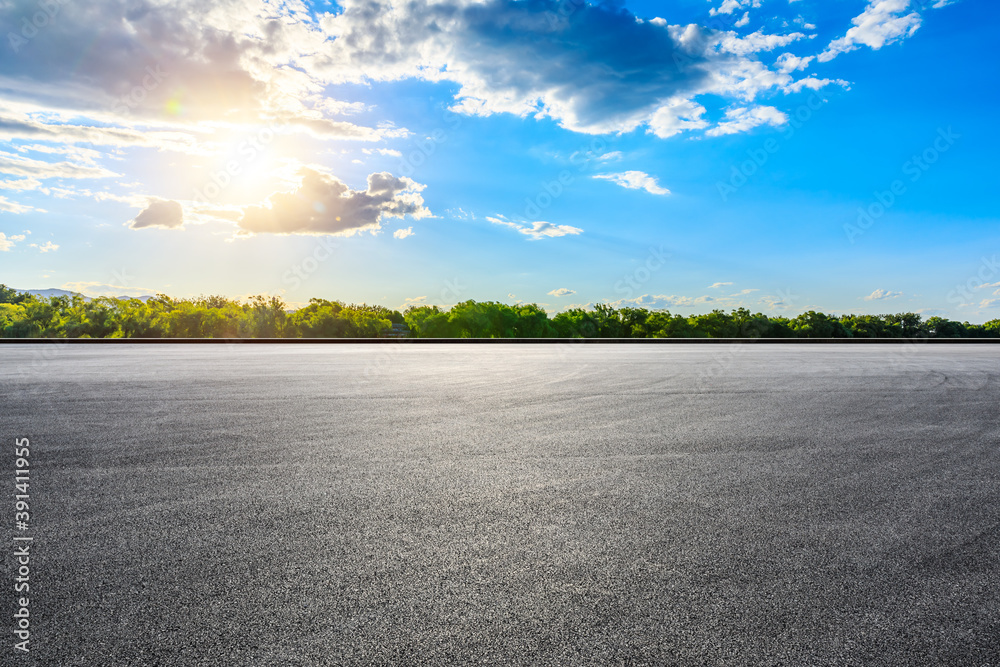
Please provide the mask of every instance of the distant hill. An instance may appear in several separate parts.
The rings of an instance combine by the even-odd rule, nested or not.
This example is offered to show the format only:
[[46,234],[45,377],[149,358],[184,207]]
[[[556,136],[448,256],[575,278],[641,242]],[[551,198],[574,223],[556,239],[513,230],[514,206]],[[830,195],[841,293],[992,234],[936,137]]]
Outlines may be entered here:
[[[92,298],[77,292],[53,288],[45,289],[15,289],[19,292],[27,293],[36,296],[46,298],[64,296],[70,297],[75,296],[81,296],[87,301],[91,301]],[[134,296],[136,297],[122,295],[114,298],[125,299],[136,298],[143,301],[154,298],[152,295]]]
[[31,295],[48,298],[50,297],[67,296],[83,296],[83,295],[75,292],[59,289],[52,288],[48,289],[23,289],[13,288],[18,292],[31,294]]

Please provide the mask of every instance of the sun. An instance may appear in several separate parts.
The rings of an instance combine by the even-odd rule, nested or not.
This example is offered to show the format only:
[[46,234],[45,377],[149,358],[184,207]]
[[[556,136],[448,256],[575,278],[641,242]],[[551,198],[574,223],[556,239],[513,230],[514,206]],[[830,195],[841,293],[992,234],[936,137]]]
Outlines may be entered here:
[[241,195],[254,195],[258,197],[263,193],[273,192],[287,178],[290,164],[296,161],[282,141],[282,137],[269,126],[242,127],[231,132],[216,163],[215,169],[221,168],[226,178]]

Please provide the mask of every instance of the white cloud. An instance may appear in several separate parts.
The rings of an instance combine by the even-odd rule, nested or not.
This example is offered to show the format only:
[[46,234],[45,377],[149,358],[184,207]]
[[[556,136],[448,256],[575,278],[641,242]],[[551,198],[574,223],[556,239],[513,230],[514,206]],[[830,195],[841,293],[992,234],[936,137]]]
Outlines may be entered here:
[[38,249],[40,253],[45,253],[57,250],[60,246],[51,242],[52,241],[48,241],[41,245],[32,243],[28,246]]
[[777,127],[785,124],[788,119],[787,115],[772,106],[756,106],[751,108],[738,108],[728,110],[725,115],[727,120],[708,130],[705,135],[714,137],[744,132],[762,125],[769,125]]
[[16,214],[23,213],[34,210],[38,210],[33,207],[13,202],[4,197],[0,196],[0,211],[3,211]]
[[805,37],[802,33],[769,36],[759,31],[745,37],[691,25],[670,25],[664,19],[640,20],[616,3],[582,3],[567,13],[559,0],[516,2],[509,0],[442,0],[393,3],[388,0],[341,0],[342,13],[322,18],[323,31],[336,38],[309,63],[330,80],[363,82],[416,78],[457,83],[455,110],[470,115],[509,113],[521,116],[550,117],[569,130],[591,134],[626,132],[643,127],[660,136],[669,136],[682,129],[699,129],[707,124],[700,119],[701,106],[692,100],[699,95],[716,95],[751,102],[762,90],[779,89],[793,81],[787,73],[772,71],[754,56]]
[[647,294],[631,299],[623,299],[609,303],[615,308],[630,307],[637,307],[649,309],[692,308],[714,303],[718,299],[707,295],[694,297],[671,295],[651,295]]
[[408,237],[414,235],[412,226],[402,229],[396,230],[393,234],[394,238],[399,239],[403,239]]
[[656,178],[649,175],[644,172],[635,170],[618,173],[599,174],[592,177],[598,179],[611,181],[624,188],[629,189],[642,189],[654,195],[670,195],[670,190],[659,186]]
[[115,177],[120,175],[105,169],[71,162],[60,162],[54,163],[35,160],[0,151],[0,173],[14,176],[43,179],[47,178],[86,179]]
[[814,77],[809,77],[793,82],[785,87],[785,92],[796,93],[807,87],[812,90],[818,90],[829,85],[839,85],[846,89],[850,87],[847,81],[839,79],[821,79]]
[[719,8],[711,8],[709,13],[713,16],[721,14],[731,14],[738,9],[747,6],[751,0],[724,0]]
[[810,56],[800,57],[790,53],[783,53],[775,60],[780,72],[787,73],[806,69],[811,61],[817,56]]
[[1000,287],[1000,282],[997,282],[993,283],[987,283],[977,286],[976,289],[984,289],[995,288]]
[[681,132],[702,129],[710,124],[702,117],[706,112],[705,107],[695,102],[681,98],[672,98],[660,106],[649,120],[649,131],[660,138],[668,138]]
[[13,235],[8,237],[2,232],[0,232],[0,252],[7,252],[11,250],[17,242],[23,241],[25,239],[25,235]]
[[720,288],[726,286],[730,286],[734,284],[731,282],[716,282],[709,286],[709,289],[715,289]]
[[573,290],[565,288],[560,288],[549,292],[546,294],[557,297],[562,297],[572,295],[577,293]]
[[990,309],[1000,307],[1000,299],[983,299],[978,306],[978,308],[983,309]]
[[892,299],[900,297],[904,294],[898,291],[894,292],[890,290],[886,290],[879,288],[874,291],[869,295],[864,297],[864,300],[868,301]]
[[402,153],[398,150],[385,148],[373,149],[363,149],[363,153],[367,155],[378,154],[385,156],[402,157]]
[[312,168],[304,168],[301,173],[301,182],[296,192],[276,192],[262,205],[247,207],[238,223],[242,234],[272,233],[277,234],[322,234],[348,236],[364,231],[377,232],[384,218],[423,218],[431,215],[419,193],[426,187],[408,178],[398,178],[386,172],[374,173],[368,176],[366,190],[353,190],[331,174]]
[[921,18],[918,12],[907,13],[911,4],[910,0],[872,0],[862,14],[851,20],[855,27],[850,28],[844,36],[831,42],[825,51],[818,56],[820,62],[828,62],[840,54],[855,50],[864,45],[876,50],[880,49],[884,46],[913,35],[921,25]]
[[21,191],[42,190],[42,183],[38,180],[30,177],[9,181],[0,181],[0,189],[15,191]]
[[583,230],[578,228],[567,225],[556,225],[548,222],[540,221],[536,221],[530,224],[514,222],[501,215],[495,216],[487,216],[487,220],[492,223],[514,229],[520,233],[529,236],[533,240],[539,240],[543,238],[553,238],[571,235],[578,235],[583,233]]
[[733,32],[726,33],[719,43],[719,48],[724,51],[741,56],[745,56],[759,52],[770,51],[776,48],[783,47],[793,42],[808,37],[804,34],[797,32],[784,35],[766,34],[761,31],[758,31],[742,37]]
[[[14,97],[57,108],[74,109],[86,115],[102,113],[129,124],[149,121],[187,123],[225,118],[228,122],[294,124],[321,135],[358,136],[374,132],[336,119],[338,115],[360,111],[365,105],[326,98],[323,80],[310,71],[309,60],[327,40],[302,0],[231,0],[207,3],[196,0],[120,0],[82,1],[58,3],[59,14],[25,44],[14,47],[19,57],[6,59],[0,85]],[[7,0],[0,4],[0,25],[14,26],[39,11],[38,0]]]

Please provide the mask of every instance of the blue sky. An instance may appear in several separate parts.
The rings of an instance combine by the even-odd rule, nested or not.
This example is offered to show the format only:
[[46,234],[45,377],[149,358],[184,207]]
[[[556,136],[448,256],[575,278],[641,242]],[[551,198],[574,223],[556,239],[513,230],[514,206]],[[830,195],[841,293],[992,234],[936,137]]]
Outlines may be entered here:
[[108,0],[40,3],[15,0],[0,9],[0,282],[23,289],[58,287],[91,295],[168,293],[174,296],[275,294],[296,306],[315,296],[398,307],[422,303],[448,305],[464,299],[536,302],[551,310],[604,302],[689,313],[741,306],[771,314],[915,311],[976,322],[1000,317],[1000,230],[995,197],[999,60],[992,44],[1000,5],[976,0],[797,0],[698,0],[584,3],[577,0],[452,0],[319,2],[236,0],[215,3]]

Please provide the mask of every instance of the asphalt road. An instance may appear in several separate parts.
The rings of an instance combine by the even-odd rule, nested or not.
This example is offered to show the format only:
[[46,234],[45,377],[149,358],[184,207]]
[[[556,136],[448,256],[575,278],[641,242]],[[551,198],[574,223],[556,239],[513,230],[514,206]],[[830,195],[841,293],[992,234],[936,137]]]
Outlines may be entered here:
[[12,650],[14,549],[4,547],[3,665],[292,665],[359,664],[1000,665],[1000,347],[897,346],[153,346],[0,347],[0,429],[4,535],[13,534],[13,440],[31,440],[31,655]]

